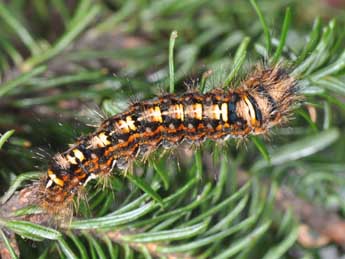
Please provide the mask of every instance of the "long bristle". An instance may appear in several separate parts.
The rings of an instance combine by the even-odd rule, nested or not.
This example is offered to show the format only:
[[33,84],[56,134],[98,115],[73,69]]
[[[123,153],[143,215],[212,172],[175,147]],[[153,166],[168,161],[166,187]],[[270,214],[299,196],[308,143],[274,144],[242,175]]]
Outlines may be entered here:
[[47,175],[42,181],[42,191],[43,195],[41,207],[54,213],[71,214],[69,210],[64,210],[64,206],[70,208],[73,200],[73,196],[77,195],[91,179],[108,177],[113,169],[123,172],[132,171],[130,167],[135,159],[146,161],[148,156],[159,148],[170,149],[182,143],[202,143],[206,138],[217,142],[224,141],[228,138],[244,138],[250,135],[267,135],[270,128],[287,121],[294,105],[299,99],[297,81],[292,77],[284,66],[278,65],[272,67],[258,66],[254,72],[235,89],[222,89],[216,88],[204,94],[199,92],[194,89],[181,95],[166,94],[152,100],[137,102],[133,104],[125,111],[104,120],[95,132],[81,138],[66,151],[55,156],[47,171]]

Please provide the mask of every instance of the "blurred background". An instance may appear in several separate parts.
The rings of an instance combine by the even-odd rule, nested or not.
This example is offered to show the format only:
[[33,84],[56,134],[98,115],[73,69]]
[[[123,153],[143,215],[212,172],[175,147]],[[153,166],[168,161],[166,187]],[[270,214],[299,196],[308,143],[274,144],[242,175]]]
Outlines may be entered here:
[[[0,2],[1,36],[0,43],[0,73],[3,91],[0,101],[0,132],[15,128],[16,136],[10,141],[14,148],[7,152],[1,151],[1,168],[6,171],[5,175],[32,169],[32,150],[39,148],[50,153],[58,150],[85,130],[85,125],[94,115],[83,114],[109,104],[109,100],[115,101],[115,111],[121,110],[130,102],[130,98],[141,99],[153,96],[166,89],[168,72],[168,48],[170,33],[174,30],[178,31],[175,60],[177,88],[180,92],[186,89],[184,82],[191,83],[199,78],[203,72],[214,67],[222,73],[223,63],[230,63],[236,49],[246,36],[251,37],[251,46],[262,38],[262,28],[255,12],[250,3],[246,1],[200,1],[194,0],[182,1],[111,1],[41,1],[11,0]],[[275,41],[278,38],[286,7],[291,6],[293,14],[293,25],[288,35],[287,46],[297,53],[303,46],[316,17],[320,17],[322,22],[326,23],[336,17],[338,23],[343,24],[345,17],[345,2],[340,0],[317,1],[258,1]],[[251,66],[261,59],[256,52],[252,50],[246,59]],[[10,84],[16,80],[22,83],[19,87]],[[291,53],[289,58],[296,59]],[[35,77],[30,78],[32,72]],[[4,183],[0,190],[4,190]]]
[[[306,102],[297,112],[291,126],[275,130],[270,140],[259,138],[237,148],[234,141],[227,147],[231,168],[245,172],[245,179],[251,175],[259,175],[260,179],[289,187],[296,196],[332,212],[339,217],[344,216],[345,210],[344,168],[345,164],[344,109],[344,68],[335,66],[332,74],[326,73],[342,54],[344,49],[345,0],[286,0],[276,1],[266,0],[258,1],[258,5],[268,26],[272,41],[272,50],[265,48],[265,34],[257,13],[249,1],[167,0],[156,1],[142,0],[80,0],[42,0],[0,0],[0,133],[13,129],[15,133],[4,145],[0,152],[0,196],[4,193],[17,176],[27,172],[43,172],[53,154],[62,151],[78,137],[94,130],[90,125],[94,125],[107,116],[124,110],[132,101],[152,98],[167,90],[169,73],[168,62],[169,37],[174,29],[178,32],[174,52],[176,94],[184,92],[187,85],[198,85],[207,71],[212,71],[212,76],[207,80],[206,90],[219,86],[233,66],[236,53],[240,44],[246,41],[246,57],[242,68],[235,77],[233,86],[237,85],[255,64],[268,61],[278,46],[287,6],[291,8],[291,22],[281,57],[292,67],[298,67],[301,72],[301,84],[305,86]],[[286,258],[341,258],[343,251],[339,243],[333,244],[330,239],[317,250],[298,245],[285,254]],[[279,148],[305,138],[306,142],[298,142],[301,148],[311,144],[314,152],[294,157],[298,160],[295,164],[293,155],[276,166],[268,166],[264,156],[268,154],[283,152],[294,154],[299,148],[283,150]],[[189,167],[195,153],[184,150],[179,156],[180,165],[174,167],[169,175],[172,187],[162,192],[163,196],[176,190],[194,174],[188,174],[175,180],[176,171]],[[205,145],[201,156],[204,167],[209,169],[201,181],[216,183],[220,176],[212,171],[213,165],[211,156],[215,156],[214,146]],[[126,200],[127,186],[123,179],[114,183],[114,191],[122,191],[121,201]],[[270,248],[279,242],[273,235],[266,237],[265,245]],[[235,176],[230,176],[228,182],[229,190],[235,190]],[[110,205],[101,212],[105,213],[121,205],[119,201],[116,206]],[[41,249],[28,246],[38,255]],[[315,63],[307,61],[310,56],[316,59]],[[168,168],[163,158],[161,168]],[[307,73],[303,65],[312,67]],[[280,222],[276,226],[274,233],[278,232]],[[315,148],[312,144],[316,142],[321,145]],[[154,179],[149,173],[147,180]]]

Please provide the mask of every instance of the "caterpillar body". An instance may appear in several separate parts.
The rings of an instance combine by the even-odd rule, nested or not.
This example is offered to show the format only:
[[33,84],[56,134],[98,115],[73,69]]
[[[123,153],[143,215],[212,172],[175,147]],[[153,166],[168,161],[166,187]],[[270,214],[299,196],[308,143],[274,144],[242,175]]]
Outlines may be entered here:
[[174,94],[166,94],[155,99],[136,103],[130,106],[127,111],[113,116],[102,122],[98,129],[94,133],[81,138],[66,151],[56,155],[49,165],[47,173],[41,182],[42,196],[40,205],[48,211],[55,211],[73,200],[73,196],[81,190],[90,180],[110,173],[113,169],[126,170],[131,162],[138,157],[145,157],[159,147],[168,148],[183,141],[194,142],[199,142],[206,139],[219,140],[229,138],[242,138],[251,134],[266,134],[270,128],[287,120],[293,104],[298,100],[296,80],[281,66],[276,66],[272,68],[257,68],[237,89],[215,89],[204,94],[200,93],[195,90],[178,96]]

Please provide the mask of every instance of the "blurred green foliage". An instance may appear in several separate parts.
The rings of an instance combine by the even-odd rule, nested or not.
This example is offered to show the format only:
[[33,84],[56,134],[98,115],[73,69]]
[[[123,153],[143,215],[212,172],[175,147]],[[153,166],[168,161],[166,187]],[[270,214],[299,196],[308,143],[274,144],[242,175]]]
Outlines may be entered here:
[[[237,86],[249,70],[259,62],[271,63],[282,61],[290,67],[292,74],[298,78],[305,100],[288,126],[274,130],[269,140],[254,137],[236,149],[236,142],[232,140],[221,146],[207,141],[200,149],[187,154],[178,150],[172,154],[154,155],[147,164],[137,163],[135,175],[114,177],[110,181],[111,188],[99,188],[96,182],[88,186],[88,202],[82,201],[76,217],[67,230],[56,230],[24,222],[0,219],[0,224],[19,234],[18,240],[23,258],[118,258],[184,257],[213,258],[316,258],[321,256],[323,249],[305,249],[296,242],[298,222],[292,212],[283,214],[274,209],[274,198],[280,185],[286,186],[303,199],[336,211],[342,216],[345,212],[344,194],[345,142],[344,132],[345,90],[344,11],[332,9],[317,1],[247,1],[163,0],[159,1],[137,0],[120,1],[62,0],[47,1],[3,0],[0,4],[0,132],[5,133],[0,140],[0,193],[10,190],[3,199],[43,171],[48,161],[55,152],[63,151],[75,138],[93,130],[88,125],[95,124],[105,116],[122,111],[135,99],[151,98],[163,91],[169,91],[169,61],[174,64],[174,91],[178,93],[185,91],[186,85],[199,85],[204,91],[226,85]],[[169,55],[169,39],[173,29],[178,32],[173,55]],[[244,170],[251,180],[245,184],[239,179]],[[117,237],[110,241],[109,232],[117,232]],[[32,244],[27,239],[45,241]],[[204,73],[210,70],[212,75],[206,78]],[[315,118],[311,117],[308,109],[315,112]]]

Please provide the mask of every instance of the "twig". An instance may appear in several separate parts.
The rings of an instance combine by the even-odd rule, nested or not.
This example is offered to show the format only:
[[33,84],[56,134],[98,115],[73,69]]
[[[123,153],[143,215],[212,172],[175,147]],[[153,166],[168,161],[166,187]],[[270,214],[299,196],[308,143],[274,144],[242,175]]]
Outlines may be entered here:
[[[292,210],[295,216],[300,220],[301,224],[300,226],[299,241],[304,247],[318,247],[326,244],[330,242],[333,242],[341,246],[345,247],[345,220],[339,217],[336,212],[327,210],[310,202],[304,200],[298,197],[286,186],[282,186],[277,190],[275,204],[276,208],[284,212],[288,210]],[[242,171],[238,173],[238,181],[240,185],[244,184],[250,177],[246,172]],[[307,232],[316,232],[320,235],[317,237],[313,237]],[[268,180],[263,184],[269,185]]]
[[[302,222],[310,227],[314,231],[318,232],[326,243],[326,237],[331,241],[337,244],[345,247],[345,220],[341,219],[336,213],[332,211],[328,211],[323,208],[302,199],[296,196],[292,191],[285,187],[279,188],[276,198],[276,206],[282,210],[292,209],[294,213]],[[318,246],[318,241],[317,243],[315,239],[315,246]],[[303,237],[300,237],[300,241]]]
[[[53,219],[51,215],[44,213],[31,215],[19,216],[15,216],[14,212],[36,203],[36,198],[38,194],[38,184],[33,184],[12,195],[5,204],[0,205],[0,218],[7,218],[23,220],[46,226],[51,224]],[[185,254],[163,254],[158,250],[162,248],[162,245],[158,243],[145,243],[129,242],[125,240],[126,233],[121,231],[109,231],[107,232],[91,231],[89,232],[101,239],[107,237],[114,242],[121,244],[125,244],[136,250],[140,251],[144,248],[154,257],[163,257],[170,259],[175,259],[179,258],[186,259],[190,259],[194,258]],[[13,232],[6,230],[7,237],[10,241],[11,245],[14,249],[17,255],[20,256],[18,246]],[[0,254],[2,259],[11,258],[10,253],[4,242],[4,240],[0,239]],[[81,231],[73,231],[75,235],[80,235]],[[59,230],[65,232],[69,231],[68,228]]]

